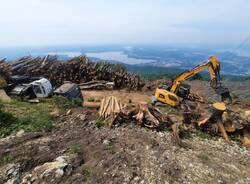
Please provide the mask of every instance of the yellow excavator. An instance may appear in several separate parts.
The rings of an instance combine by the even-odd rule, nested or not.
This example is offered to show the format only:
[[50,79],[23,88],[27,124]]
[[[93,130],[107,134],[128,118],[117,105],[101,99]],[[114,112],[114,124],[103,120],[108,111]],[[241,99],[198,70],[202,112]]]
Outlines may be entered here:
[[152,99],[152,103],[153,105],[159,102],[175,107],[179,105],[180,105],[181,99],[181,98],[184,100],[189,98],[190,92],[190,85],[183,83],[186,80],[192,77],[206,69],[208,69],[210,76],[210,86],[214,89],[217,94],[221,96],[221,101],[225,101],[227,100],[232,101],[229,90],[226,87],[222,86],[221,82],[220,69],[221,69],[220,64],[216,56],[211,56],[208,60],[190,70],[188,70],[184,72],[179,75],[173,80],[169,86],[163,85],[160,86],[156,89],[154,97]]

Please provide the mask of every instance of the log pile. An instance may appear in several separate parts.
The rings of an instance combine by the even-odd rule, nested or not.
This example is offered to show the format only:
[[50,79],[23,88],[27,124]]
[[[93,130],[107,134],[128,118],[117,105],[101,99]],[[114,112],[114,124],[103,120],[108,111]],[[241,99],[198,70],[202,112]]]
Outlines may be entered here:
[[56,86],[61,85],[65,81],[70,81],[78,84],[93,81],[99,81],[114,82],[114,89],[127,88],[133,90],[138,90],[142,88],[143,84],[138,75],[128,73],[126,69],[122,66],[108,63],[104,62],[94,62],[90,61],[87,57],[83,56],[75,57],[70,60],[66,61],[58,61],[56,57],[48,55],[44,57],[33,57],[29,56],[18,59],[11,63],[11,69],[12,75],[24,75],[34,77],[38,77],[42,76],[47,78]]
[[78,84],[81,90],[113,90],[115,85],[115,83],[114,82],[98,81],[89,81],[91,82],[82,83]]
[[2,88],[6,86],[9,79],[10,73],[10,67],[5,61],[5,59],[1,60],[0,61],[0,88]]
[[122,105],[120,101],[115,97],[113,96],[109,96],[111,97],[107,97],[103,99],[102,99],[99,112],[99,116],[103,118],[106,118],[110,116],[114,116],[122,111]]
[[121,103],[116,97],[112,96],[111,97],[107,97],[102,100],[101,103],[99,111],[99,117],[105,119],[105,123],[106,121],[110,127],[118,125],[126,124],[131,123],[135,124],[141,127],[146,127],[152,129],[160,129],[161,126],[168,127],[172,128],[173,132],[173,136],[176,141],[180,144],[181,143],[178,132],[179,132],[179,128],[178,130],[180,120],[175,115],[171,114],[165,114],[161,112],[157,109],[153,107],[149,107],[146,103],[142,103],[134,107],[130,107],[122,104]]
[[0,77],[8,79],[6,78],[8,78],[10,74],[11,67],[6,61],[5,63],[5,59],[1,59],[3,60],[0,60]]

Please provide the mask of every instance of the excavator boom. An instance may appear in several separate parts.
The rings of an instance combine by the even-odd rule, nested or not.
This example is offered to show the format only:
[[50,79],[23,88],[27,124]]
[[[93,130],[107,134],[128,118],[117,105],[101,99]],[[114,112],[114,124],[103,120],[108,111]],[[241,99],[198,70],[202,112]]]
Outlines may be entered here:
[[216,56],[211,56],[208,61],[206,61],[190,70],[185,71],[175,78],[170,89],[171,92],[176,93],[177,88],[178,88],[182,81],[184,81],[192,77],[206,69],[208,69],[209,70],[210,78],[213,84],[211,87],[216,88],[218,83],[220,80],[220,62],[218,61]]

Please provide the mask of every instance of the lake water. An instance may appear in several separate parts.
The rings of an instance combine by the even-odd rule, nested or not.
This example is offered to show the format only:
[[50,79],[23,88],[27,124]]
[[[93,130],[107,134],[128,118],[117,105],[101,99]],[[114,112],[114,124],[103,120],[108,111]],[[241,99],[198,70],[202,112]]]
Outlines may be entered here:
[[76,57],[82,55],[82,53],[80,52],[50,52],[46,54],[53,55],[67,55],[69,57]]
[[121,62],[127,64],[135,64],[148,63],[153,62],[156,60],[147,59],[143,59],[131,58],[127,55],[122,52],[118,51],[114,52],[92,52],[86,53],[84,54],[88,57],[92,57],[97,58],[103,60],[112,60]]

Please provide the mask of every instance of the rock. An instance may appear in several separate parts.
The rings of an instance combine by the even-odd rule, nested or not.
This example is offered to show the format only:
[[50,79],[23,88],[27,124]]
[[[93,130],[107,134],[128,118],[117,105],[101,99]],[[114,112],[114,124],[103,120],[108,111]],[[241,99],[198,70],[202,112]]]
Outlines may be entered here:
[[25,132],[22,128],[21,130],[19,130],[16,134],[17,137],[21,137]]
[[109,145],[110,143],[110,141],[106,139],[103,141],[104,146],[105,145]]
[[250,110],[246,111],[245,112],[245,116],[248,118],[250,118]]
[[84,121],[85,119],[86,121],[86,114],[79,114],[79,116],[78,116],[80,120]]
[[22,180],[22,183],[25,184],[36,182],[37,183],[41,183],[45,181],[48,182],[53,183],[58,179],[59,179],[64,176],[67,175],[67,176],[71,174],[73,169],[71,163],[75,156],[71,155],[63,156],[61,156],[56,158],[53,162],[48,162],[34,168],[32,172],[27,174]]
[[20,179],[17,177],[10,179],[4,184],[19,184],[20,183]]
[[17,180],[20,172],[20,166],[19,162],[18,164],[10,163],[12,164],[8,164],[1,168],[0,169],[0,183],[4,181],[6,181],[10,183],[15,183],[15,177]]
[[6,93],[3,89],[0,89],[0,100],[4,102],[8,102],[6,103],[11,102],[11,99]]

